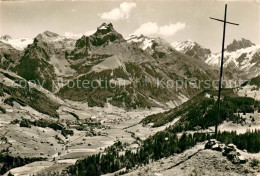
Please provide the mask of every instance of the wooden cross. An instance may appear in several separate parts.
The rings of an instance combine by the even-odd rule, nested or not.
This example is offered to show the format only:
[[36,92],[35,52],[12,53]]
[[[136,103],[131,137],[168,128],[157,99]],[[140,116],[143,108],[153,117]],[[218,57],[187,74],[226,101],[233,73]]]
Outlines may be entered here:
[[217,140],[218,128],[218,121],[220,114],[220,100],[222,85],[223,66],[224,54],[225,37],[226,28],[226,24],[239,25],[239,24],[234,23],[226,21],[227,9],[227,4],[225,4],[224,20],[214,18],[210,17],[210,19],[211,19],[222,22],[224,23],[223,32],[222,49],[221,63],[220,70],[219,88],[218,97],[218,105],[217,109],[218,108],[215,127],[215,137]]

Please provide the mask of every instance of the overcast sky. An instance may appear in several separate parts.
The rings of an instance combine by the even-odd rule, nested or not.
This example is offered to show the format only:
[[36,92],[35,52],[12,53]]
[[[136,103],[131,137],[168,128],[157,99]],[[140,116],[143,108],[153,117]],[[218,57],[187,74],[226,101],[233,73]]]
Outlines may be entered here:
[[[14,38],[27,37],[31,38],[47,30],[63,35],[68,35],[77,34],[75,35],[91,34],[99,26],[104,22],[108,23],[112,22],[115,29],[125,37],[131,34],[138,34],[142,33],[151,37],[155,37],[160,36],[169,42],[182,41],[189,39],[193,40],[215,52],[219,52],[221,48],[222,35],[223,25],[219,22],[209,19],[209,17],[223,18],[225,1],[209,1],[211,0],[196,1],[192,0],[188,1],[174,1],[166,0],[164,1],[33,1],[4,1],[0,2],[0,35],[8,34]],[[241,2],[228,1],[228,13],[227,18],[229,21],[239,23],[239,26],[227,25],[226,44],[230,43],[234,39],[246,38],[257,44],[260,44],[260,0],[252,1],[239,1]]]

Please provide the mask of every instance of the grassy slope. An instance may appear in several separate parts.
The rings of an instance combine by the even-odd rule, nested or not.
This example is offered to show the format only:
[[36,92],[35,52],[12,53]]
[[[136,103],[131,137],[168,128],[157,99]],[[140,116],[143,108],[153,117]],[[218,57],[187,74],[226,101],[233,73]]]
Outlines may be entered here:
[[252,80],[246,81],[246,82],[242,84],[242,86],[249,85],[247,84],[251,85],[255,85],[259,87],[260,87],[260,76],[256,77],[251,79]]
[[[216,111],[216,101],[212,98],[206,98],[205,95],[210,93],[211,97],[217,96],[217,91],[206,90],[196,96],[190,100],[180,106],[170,110],[163,113],[155,114],[147,117],[142,120],[141,123],[146,124],[150,123],[154,123],[153,127],[161,126],[169,122],[173,121],[176,117],[181,117],[177,124],[178,124],[184,128],[183,130],[193,129],[194,127],[198,126],[202,128],[206,128],[214,122]],[[254,101],[252,98],[246,97],[237,97],[234,93],[232,89],[224,89],[221,96],[226,97],[221,101],[222,105],[221,112],[221,116],[220,120],[224,120],[228,118],[235,120],[234,113],[238,111],[243,112],[251,112],[253,108],[260,109],[260,104],[258,101]]]
[[[27,88],[17,87],[11,87],[7,86],[2,83],[0,83],[0,96],[3,96],[5,92],[11,96],[5,100],[5,103],[12,105],[14,100],[15,101],[24,106],[27,105],[31,106],[31,107],[40,112],[49,115],[53,117],[58,117],[58,113],[56,111],[59,107],[60,106],[58,103],[54,102],[47,97],[46,95],[39,91],[34,88],[28,89],[28,86]],[[19,81],[20,79],[5,73],[5,76],[14,81]]]

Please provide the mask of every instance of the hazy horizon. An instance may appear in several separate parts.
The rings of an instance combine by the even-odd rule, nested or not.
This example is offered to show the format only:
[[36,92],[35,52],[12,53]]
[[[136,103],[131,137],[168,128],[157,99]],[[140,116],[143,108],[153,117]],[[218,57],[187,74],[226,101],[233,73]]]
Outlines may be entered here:
[[[2,1],[0,4],[0,21],[0,35],[9,35],[15,38],[27,37],[32,38],[47,30],[63,35],[90,35],[99,26],[103,23],[112,23],[115,29],[126,38],[131,34],[143,34],[152,37],[160,37],[171,43],[184,41],[189,39],[195,41],[205,47],[210,49],[214,52],[219,52],[221,48],[223,25],[219,22],[209,19],[209,17],[213,17],[222,19],[224,14],[224,7],[225,1],[72,1]],[[226,41],[226,45],[230,43],[235,39],[238,40],[242,38],[248,39],[256,44],[260,44],[260,3],[255,1],[245,2],[242,1],[238,2],[228,1],[228,7],[227,20],[232,22],[239,23],[239,26],[227,25]]]

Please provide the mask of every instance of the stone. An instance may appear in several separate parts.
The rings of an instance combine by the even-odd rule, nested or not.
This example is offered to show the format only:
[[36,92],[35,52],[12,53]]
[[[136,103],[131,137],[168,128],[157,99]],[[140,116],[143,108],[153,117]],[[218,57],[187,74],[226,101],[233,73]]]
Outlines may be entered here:
[[219,143],[216,144],[212,146],[212,150],[218,151],[222,152],[224,149],[225,145],[221,144],[217,144]]
[[243,156],[238,156],[239,159],[241,164],[245,164],[248,160]]
[[211,149],[215,144],[220,143],[218,141],[214,139],[210,139],[205,145],[205,149]]

